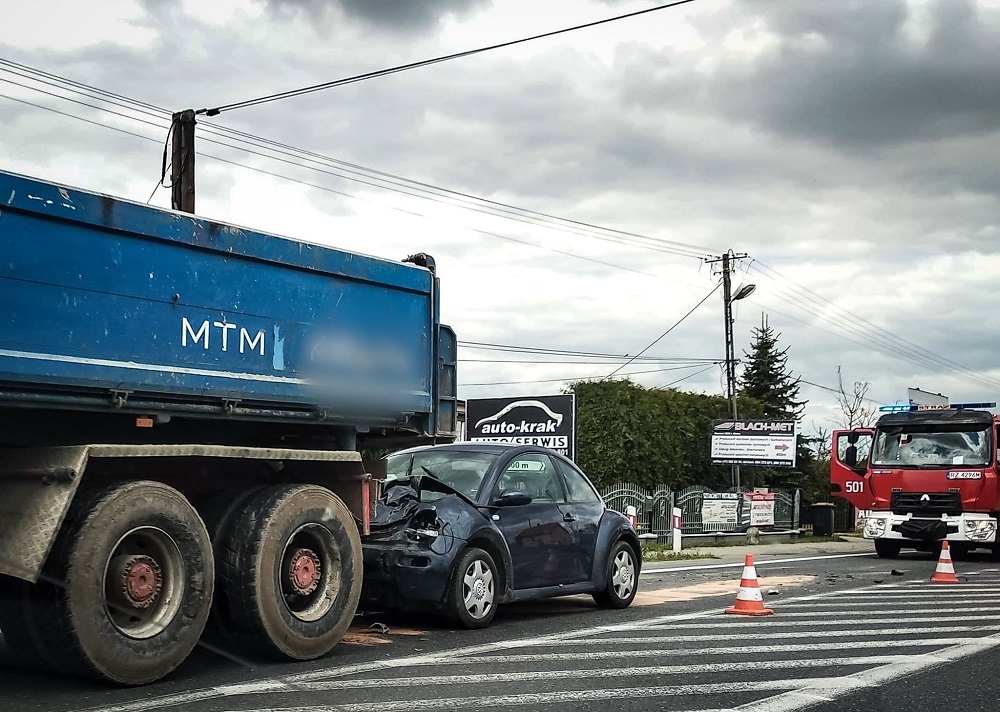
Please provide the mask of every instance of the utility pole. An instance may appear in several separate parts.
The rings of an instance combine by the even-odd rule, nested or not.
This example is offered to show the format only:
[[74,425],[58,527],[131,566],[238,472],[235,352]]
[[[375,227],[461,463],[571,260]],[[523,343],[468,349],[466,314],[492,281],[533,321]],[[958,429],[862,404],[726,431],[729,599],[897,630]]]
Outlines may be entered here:
[[173,114],[171,138],[172,146],[172,161],[171,180],[172,188],[171,203],[173,209],[193,214],[195,210],[195,111],[190,109]]
[[[705,260],[706,264],[712,264],[721,262],[722,268],[724,311],[725,341],[726,354],[725,358],[726,376],[726,395],[729,405],[730,417],[735,420],[737,416],[736,385],[735,367],[736,363],[733,330],[732,302],[742,299],[750,295],[755,290],[755,285],[745,285],[734,295],[732,294],[731,277],[733,261],[749,257],[746,253],[735,254],[731,250],[718,257]],[[740,484],[740,473],[738,465],[734,465],[732,469],[731,481],[734,488],[738,488]]]

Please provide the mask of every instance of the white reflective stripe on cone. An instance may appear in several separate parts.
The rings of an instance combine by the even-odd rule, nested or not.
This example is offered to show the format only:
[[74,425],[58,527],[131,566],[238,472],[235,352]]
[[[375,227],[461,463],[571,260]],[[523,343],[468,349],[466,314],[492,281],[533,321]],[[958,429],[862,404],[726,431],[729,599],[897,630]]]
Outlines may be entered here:
[[742,580],[756,580],[757,578],[754,566],[747,566],[743,568]]
[[761,592],[759,588],[747,588],[741,587],[737,595],[737,600],[747,601],[762,602],[763,600]]
[[938,565],[935,573],[945,573],[954,574],[955,572],[953,565],[949,562],[942,562]]

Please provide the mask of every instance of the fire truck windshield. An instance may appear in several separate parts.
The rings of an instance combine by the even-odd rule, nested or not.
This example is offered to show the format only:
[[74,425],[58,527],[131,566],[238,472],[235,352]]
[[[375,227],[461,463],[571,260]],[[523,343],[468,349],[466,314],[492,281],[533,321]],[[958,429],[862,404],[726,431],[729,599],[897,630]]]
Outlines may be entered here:
[[978,428],[974,425],[964,424],[959,427],[952,426],[916,425],[878,428],[870,462],[873,466],[906,467],[931,469],[951,467],[956,465],[981,467],[988,466],[991,461],[991,440],[989,427]]

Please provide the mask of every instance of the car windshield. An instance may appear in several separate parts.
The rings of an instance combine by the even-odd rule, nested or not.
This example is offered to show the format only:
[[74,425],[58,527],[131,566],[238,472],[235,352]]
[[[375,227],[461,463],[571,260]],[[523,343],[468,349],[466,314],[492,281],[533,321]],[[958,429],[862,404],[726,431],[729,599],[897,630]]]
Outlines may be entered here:
[[877,430],[871,464],[879,466],[935,468],[960,465],[969,466],[986,466],[990,464],[991,455],[989,429],[958,429],[928,426],[927,428],[886,428]]
[[[428,450],[405,455],[401,454],[389,456],[387,463],[387,481],[412,476],[430,475],[472,499],[476,497],[486,473],[498,456],[492,454],[457,450],[441,451]],[[422,495],[422,500],[436,498],[428,492],[426,497]]]

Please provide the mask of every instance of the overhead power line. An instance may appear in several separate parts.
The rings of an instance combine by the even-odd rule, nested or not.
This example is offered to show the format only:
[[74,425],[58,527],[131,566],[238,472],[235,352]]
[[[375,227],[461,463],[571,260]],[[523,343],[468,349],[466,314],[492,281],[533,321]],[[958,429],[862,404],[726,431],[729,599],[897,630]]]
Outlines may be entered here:
[[211,116],[224,112],[286,99],[358,82],[483,53],[572,32],[640,16],[694,2],[694,0],[677,0],[673,2],[645,9],[518,39],[410,63],[396,66],[282,92],[275,93],[211,108],[202,109],[195,113]]
[[[637,248],[700,259],[706,248],[611,228],[531,210],[414,180],[340,160],[209,123],[200,123],[199,128],[215,137],[202,137],[203,141],[282,163],[382,189],[531,225]],[[1,80],[40,93],[165,130],[170,123],[171,114],[166,109],[0,58],[0,70],[81,96],[141,114],[135,116],[10,80]],[[652,273],[498,233],[466,226],[460,227],[485,235],[606,266],[655,277]],[[365,202],[375,202],[359,196],[199,151],[204,156],[257,172]],[[382,205],[396,211],[426,219],[435,219],[416,211]],[[302,163],[302,159],[312,164],[331,165],[330,169]],[[80,119],[72,114],[56,111],[62,115]],[[48,107],[30,104],[44,110]],[[87,119],[94,125],[104,125]]]
[[694,378],[714,368],[717,364],[713,364],[703,369],[685,376],[670,383],[657,387],[658,390],[664,390],[689,379]]
[[[477,383],[469,383],[459,384],[459,387],[477,387],[543,383],[552,383],[576,381],[583,381],[596,379],[600,376],[573,376],[570,377],[535,380],[527,380]],[[629,372],[622,375],[629,376],[668,372],[694,368],[698,368],[700,364],[686,365]],[[701,373],[715,366],[717,364],[710,364],[707,369],[702,369]]]
[[635,356],[628,361],[611,372],[606,378],[610,379],[620,371],[641,356],[681,324],[710,297],[721,287],[721,281],[710,291],[682,317]]
[[[332,158],[203,121],[199,127],[214,138],[203,137],[204,141],[264,158],[389,190],[402,186],[409,189],[393,191],[439,202],[458,201],[461,207],[491,215],[635,247],[691,257],[702,256],[701,248],[542,213],[409,179]],[[763,263],[756,261],[746,267],[777,283],[781,296],[788,295],[793,306],[817,320],[828,323],[834,331],[775,310],[770,310],[812,327],[895,358],[901,358],[929,370],[953,374],[995,388],[1000,382],[923,348],[843,309],[812,291],[793,282]],[[166,109],[9,60],[0,58],[0,70],[45,86],[73,93],[89,100],[83,101],[7,79],[7,83],[118,117],[164,130],[172,115]],[[375,202],[357,195],[211,154],[199,152],[204,157],[241,168],[338,195],[367,202]],[[615,268],[651,275],[646,272],[501,234],[462,226],[480,234]],[[0,95],[9,100],[144,140],[160,142],[152,137],[9,95]],[[261,152],[268,151],[322,165],[326,162],[335,168],[328,171]],[[426,219],[435,219],[421,213],[394,206],[380,205],[402,213]],[[91,101],[109,104],[117,109],[90,103]],[[257,151],[227,141],[249,145]],[[832,309],[837,315],[836,319],[827,314]]]
[[[199,156],[258,173],[356,200],[373,204],[394,211],[428,220],[436,219],[420,212],[389,205],[382,205],[367,198],[311,182],[296,178],[202,151],[196,151]],[[655,274],[577,253],[547,246],[495,232],[467,226],[458,226],[462,229],[489,237],[500,239],[545,251],[619,270],[656,278]],[[0,93],[0,98],[16,102],[99,127],[159,144],[160,139],[134,132],[23,99]]]
[[[464,348],[475,350],[495,351],[525,354],[581,357],[598,358],[614,360],[626,360],[633,357],[628,354],[622,354],[595,352],[538,347],[459,340],[458,345]],[[635,358],[636,361],[662,361],[714,363],[721,360],[714,358],[690,357],[666,357],[644,356]]]
[[[784,296],[791,305],[815,317],[828,322],[840,331],[850,335],[844,338],[887,355],[903,359],[932,371],[949,373],[961,376],[992,388],[1000,387],[1000,381],[975,371],[951,359],[941,356],[841,307],[808,288],[796,283],[779,272],[756,260],[751,268],[761,276],[770,279],[779,286],[778,296]],[[832,311],[836,318],[831,318],[827,311]]]
[[[458,358],[459,363],[517,364],[536,365],[607,365],[608,361],[604,359],[570,360],[543,360],[521,359],[488,359]],[[683,362],[695,366],[705,364],[708,360],[687,361],[664,359],[649,359],[643,361],[642,364],[662,364]],[[623,361],[628,359],[618,359]]]

